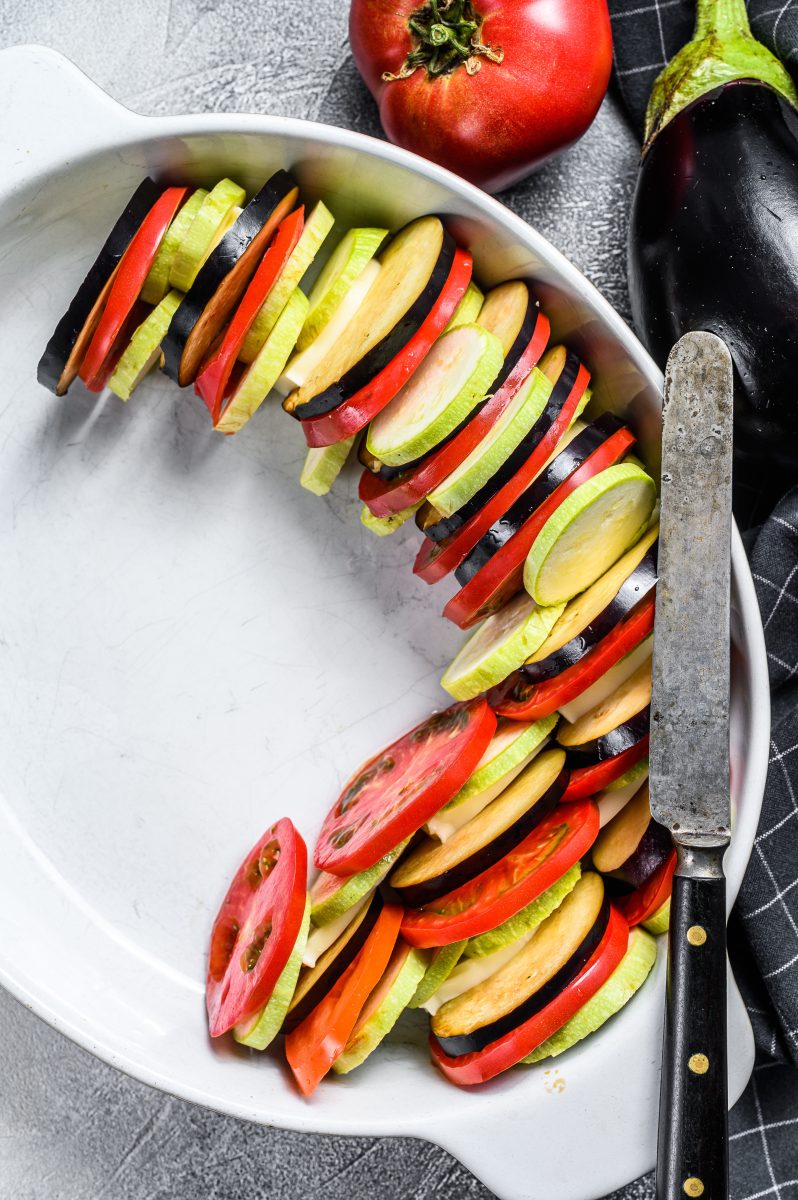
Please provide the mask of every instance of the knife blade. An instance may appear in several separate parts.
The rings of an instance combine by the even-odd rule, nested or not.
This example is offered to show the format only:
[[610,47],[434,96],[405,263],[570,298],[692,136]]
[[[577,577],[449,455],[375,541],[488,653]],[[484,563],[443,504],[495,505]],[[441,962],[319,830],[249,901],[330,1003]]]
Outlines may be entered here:
[[730,684],[730,569],[733,384],[732,360],[724,341],[709,333],[688,333],[674,346],[667,364],[663,410],[660,532],[652,678],[650,754],[650,798],[653,817],[671,831],[676,855],[669,935],[668,988],[664,1037],[657,1172],[657,1200],[682,1200],[686,1197],[728,1200],[725,881],[721,862],[730,837],[729,718]]

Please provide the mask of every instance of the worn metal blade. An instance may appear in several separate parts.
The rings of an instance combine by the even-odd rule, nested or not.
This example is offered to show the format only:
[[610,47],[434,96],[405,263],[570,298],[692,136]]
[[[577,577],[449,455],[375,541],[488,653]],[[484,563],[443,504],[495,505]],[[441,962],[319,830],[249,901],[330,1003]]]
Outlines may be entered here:
[[730,829],[729,762],[731,481],[732,468],[733,380],[731,356],[723,340],[704,332],[685,334],[671,351],[666,370],[663,417],[661,508],[651,708],[650,791],[652,813],[684,845],[711,846],[728,842]]

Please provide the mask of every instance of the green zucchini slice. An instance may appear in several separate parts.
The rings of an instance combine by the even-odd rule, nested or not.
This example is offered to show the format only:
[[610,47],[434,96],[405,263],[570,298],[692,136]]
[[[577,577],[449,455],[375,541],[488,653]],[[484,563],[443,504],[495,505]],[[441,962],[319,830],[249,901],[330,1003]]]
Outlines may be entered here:
[[643,922],[644,928],[654,935],[659,935],[668,932],[670,919],[671,897],[669,897],[652,916],[647,920]]
[[521,1061],[526,1064],[533,1064],[562,1053],[598,1029],[625,1006],[646,980],[656,960],[657,948],[654,938],[638,927],[631,930],[627,951],[617,968],[602,986],[564,1026]]
[[370,894],[387,875],[408,844],[406,839],[387,854],[373,866],[352,876],[340,877],[324,872],[320,873],[310,888],[311,908],[311,918],[315,926],[322,927],[338,918]]
[[287,963],[279,977],[269,1000],[264,1008],[253,1018],[234,1027],[233,1034],[235,1041],[256,1050],[265,1050],[280,1031],[294,993],[301,966],[310,924],[310,898],[308,896],[302,923],[298,937]]
[[190,289],[202,265],[224,232],[233,210],[242,206],[246,198],[245,190],[231,180],[226,178],[217,183],[206,196],[174,254],[169,275],[170,286],[186,292]]
[[609,569],[627,549],[637,541],[648,524],[656,502],[656,486],[650,476],[634,464],[620,464],[609,468],[585,482],[566,498],[547,521],[530,550],[524,569],[524,586],[538,604],[546,606],[564,603],[587,588]]
[[465,292],[461,298],[444,332],[448,332],[464,324],[478,323],[478,316],[484,302],[484,294],[472,279]]
[[475,324],[465,324],[442,335],[435,343],[419,367],[398,393],[370,424],[366,441],[367,449],[372,456],[388,466],[400,466],[421,457],[461,425],[484,396],[501,367],[503,358],[501,342],[495,335]]
[[119,361],[109,381],[109,388],[121,399],[127,401],[143,378],[159,363],[161,356],[161,345],[173,316],[184,295],[174,289],[150,312],[134,333]]
[[309,295],[309,311],[298,342],[298,349],[303,352],[317,339],[333,318],[341,304],[366,267],[373,259],[388,233],[386,229],[368,227],[350,229],[342,238],[322,269]]
[[424,1007],[431,998],[450,976],[457,965],[467,944],[466,939],[434,949],[424,975],[420,981],[412,998],[407,1007],[415,1009]]
[[557,723],[557,715],[553,714],[536,722],[526,723],[500,719],[496,732],[472,775],[460,790],[426,825],[426,831],[443,842],[480,812],[514,781],[521,772],[546,745],[549,735]]
[[414,516],[423,501],[421,501],[397,513],[384,517],[374,516],[366,504],[362,504],[360,518],[362,524],[372,532],[380,537],[392,534]]
[[314,208],[304,223],[299,239],[248,331],[239,355],[242,361],[251,363],[259,352],[294,290],[299,284],[334,225],[334,217],[321,200]]
[[169,227],[158,249],[142,288],[140,297],[146,304],[158,305],[168,293],[171,267],[178,249],[188,232],[208,193],[206,189],[200,188],[193,192],[191,196],[176,215]]
[[300,478],[301,486],[318,496],[327,495],[344,466],[354,443],[354,436],[337,443],[322,447],[308,449]]
[[470,699],[504,680],[514,670],[521,666],[545,639],[563,611],[563,603],[546,608],[539,607],[523,593],[509,602],[498,612],[488,618],[465,643],[441,679],[442,687],[457,700]]
[[215,427],[219,431],[225,433],[235,433],[253,416],[274,386],[282,372],[290,355],[307,311],[307,299],[297,287],[293,293],[256,358],[244,372],[227,406],[222,413]]
[[399,938],[383,977],[369,996],[352,1033],[343,1051],[333,1064],[333,1070],[338,1074],[346,1074],[362,1064],[393,1028],[402,1012],[409,1004],[426,969],[428,958],[427,952],[410,947]]

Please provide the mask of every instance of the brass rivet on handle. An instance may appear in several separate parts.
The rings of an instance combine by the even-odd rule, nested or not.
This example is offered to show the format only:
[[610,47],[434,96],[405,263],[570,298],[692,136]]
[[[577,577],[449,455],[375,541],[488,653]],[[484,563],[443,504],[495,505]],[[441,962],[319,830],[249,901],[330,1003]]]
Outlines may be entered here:
[[709,1060],[707,1056],[702,1053],[696,1053],[691,1056],[688,1062],[689,1069],[696,1074],[701,1075],[707,1072],[709,1068]]
[[702,1196],[704,1192],[704,1184],[698,1177],[688,1177],[683,1184],[683,1190],[689,1197],[696,1198]]
[[701,925],[694,925],[689,928],[687,932],[687,941],[693,946],[701,946],[706,942],[707,938],[706,930]]

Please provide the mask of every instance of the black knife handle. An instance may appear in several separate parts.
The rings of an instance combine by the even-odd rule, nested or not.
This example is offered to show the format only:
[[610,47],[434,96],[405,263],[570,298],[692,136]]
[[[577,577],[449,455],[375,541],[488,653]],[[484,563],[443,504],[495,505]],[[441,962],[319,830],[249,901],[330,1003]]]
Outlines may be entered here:
[[674,877],[671,905],[666,1013],[662,1068],[656,1194],[658,1200],[728,1200],[727,1036],[726,985],[726,883],[721,862],[726,846],[707,849],[677,846],[679,860]]

